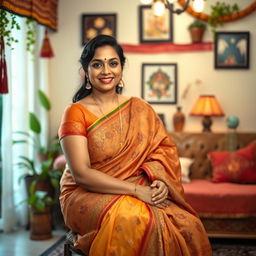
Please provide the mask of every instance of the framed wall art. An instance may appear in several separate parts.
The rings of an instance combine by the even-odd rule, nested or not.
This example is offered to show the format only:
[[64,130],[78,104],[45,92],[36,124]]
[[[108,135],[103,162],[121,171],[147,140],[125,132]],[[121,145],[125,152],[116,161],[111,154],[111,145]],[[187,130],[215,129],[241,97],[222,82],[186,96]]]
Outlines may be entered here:
[[111,36],[116,37],[116,22],[117,18],[116,14],[83,14],[82,17],[82,37],[81,35],[82,41],[82,45],[86,44],[89,40],[100,34],[110,35]]
[[177,80],[177,63],[143,63],[142,66],[142,98],[151,104],[176,104],[177,100],[178,81]]
[[215,49],[214,53],[215,67],[217,69],[249,69],[250,49],[250,36],[249,32],[245,31],[241,32],[216,32]]
[[172,14],[167,8],[162,16],[158,16],[154,15],[151,5],[143,5],[139,6],[139,33],[140,43],[146,43],[167,42],[173,42],[173,23]]

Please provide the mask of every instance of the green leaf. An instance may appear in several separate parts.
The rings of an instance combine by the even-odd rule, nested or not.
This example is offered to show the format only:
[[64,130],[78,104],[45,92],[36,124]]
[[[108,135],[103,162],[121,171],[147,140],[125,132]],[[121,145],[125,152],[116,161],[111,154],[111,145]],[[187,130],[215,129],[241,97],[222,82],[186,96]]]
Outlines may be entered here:
[[52,198],[48,196],[45,198],[45,201],[46,205],[52,205],[54,202]]
[[35,206],[34,206],[37,210],[42,211],[44,211],[46,206],[45,202],[42,200],[37,200]]
[[31,196],[35,195],[36,183],[38,182],[35,180],[34,179],[30,185],[29,190],[30,197]]
[[21,175],[18,179],[18,184],[20,184],[22,180],[24,180],[27,175],[28,174],[25,174]]
[[36,200],[36,195],[35,194],[31,194],[27,201],[28,201],[28,204],[33,205],[35,204]]
[[15,140],[14,139],[13,144],[24,143],[28,143],[28,141],[26,140]]
[[38,94],[41,105],[48,111],[51,109],[51,105],[49,100],[45,93],[41,90],[38,90]]
[[59,186],[59,180],[55,179],[56,178],[51,178],[51,183],[54,188],[58,188]]
[[35,114],[30,112],[29,115],[29,123],[30,129],[34,132],[38,134],[40,134],[41,130],[41,126],[39,121]]

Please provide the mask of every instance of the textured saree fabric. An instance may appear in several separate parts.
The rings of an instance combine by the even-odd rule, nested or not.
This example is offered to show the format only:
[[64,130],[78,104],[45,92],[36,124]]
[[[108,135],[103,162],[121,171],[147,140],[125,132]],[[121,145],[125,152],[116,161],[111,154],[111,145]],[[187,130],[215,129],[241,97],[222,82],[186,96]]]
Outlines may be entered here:
[[[85,133],[73,131],[69,134],[87,135],[90,158],[92,167],[116,178],[139,184],[151,184],[153,180],[159,179],[165,182],[169,190],[169,199],[170,205],[164,209],[160,209],[145,203],[131,196],[94,193],[89,192],[75,184],[68,168],[62,176],[60,201],[66,225],[76,234],[75,245],[89,255],[94,256],[127,256],[143,255],[148,256],[179,256],[205,256],[212,255],[209,242],[203,226],[192,208],[184,201],[179,161],[175,145],[168,136],[159,118],[148,103],[138,98],[131,98],[105,116],[98,119],[88,127]],[[72,120],[68,120],[69,126],[64,118],[59,131],[59,137],[67,136]],[[86,110],[81,112],[81,107],[76,115],[73,109],[74,120],[85,120]],[[66,112],[64,116],[70,116]]]

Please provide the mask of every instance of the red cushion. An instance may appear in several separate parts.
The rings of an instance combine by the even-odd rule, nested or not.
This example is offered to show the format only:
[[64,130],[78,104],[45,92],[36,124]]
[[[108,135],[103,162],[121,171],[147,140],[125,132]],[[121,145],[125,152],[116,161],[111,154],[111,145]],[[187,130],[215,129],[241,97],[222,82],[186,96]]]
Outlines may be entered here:
[[256,184],[248,184],[222,183],[215,183],[211,181],[207,180],[191,180],[191,183],[183,184],[185,194],[185,198],[188,203],[202,216],[209,216],[209,215],[218,217],[225,216],[256,216]]
[[210,152],[208,155],[211,161],[212,167],[212,172],[213,176],[212,181],[217,182],[225,182],[248,183],[256,183],[256,141],[246,147],[236,151],[232,152]]

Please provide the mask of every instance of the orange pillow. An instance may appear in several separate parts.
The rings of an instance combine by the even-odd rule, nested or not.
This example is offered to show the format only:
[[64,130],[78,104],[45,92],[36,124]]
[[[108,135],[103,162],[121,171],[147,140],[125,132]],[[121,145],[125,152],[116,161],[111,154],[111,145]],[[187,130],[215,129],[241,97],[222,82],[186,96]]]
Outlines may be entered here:
[[211,161],[212,167],[212,172],[213,176],[212,181],[217,182],[224,182],[247,183],[256,183],[256,142],[253,142],[246,147],[233,152],[211,152],[207,155]]

